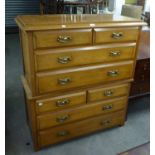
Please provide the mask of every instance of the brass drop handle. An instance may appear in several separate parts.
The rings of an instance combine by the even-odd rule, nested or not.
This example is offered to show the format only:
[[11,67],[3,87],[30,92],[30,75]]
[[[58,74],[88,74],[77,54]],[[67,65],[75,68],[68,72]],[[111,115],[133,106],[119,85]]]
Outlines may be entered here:
[[113,57],[120,56],[121,52],[119,51],[111,51],[109,54],[109,56]]
[[70,134],[70,132],[66,130],[62,131],[61,131],[57,133],[57,136],[66,136]]
[[71,79],[69,78],[65,78],[61,79],[58,79],[58,83],[61,85],[65,85],[71,82]]
[[62,64],[66,64],[70,62],[72,59],[72,57],[70,56],[65,56],[63,57],[58,57],[58,62]]
[[112,38],[115,39],[119,39],[123,37],[123,33],[121,32],[116,32],[112,33]]
[[40,102],[39,101],[38,106],[43,106],[43,104],[44,103]]
[[57,41],[60,43],[67,43],[71,41],[72,40],[71,36],[58,36]]
[[61,107],[66,105],[70,103],[70,100],[68,99],[64,99],[56,101],[56,105],[57,107]]
[[108,90],[104,91],[104,96],[105,96],[109,97],[113,95],[113,91],[111,90]]
[[103,106],[102,110],[110,110],[114,107],[111,105],[107,105]]
[[119,72],[116,70],[112,71],[108,71],[107,74],[107,75],[111,77],[115,77],[119,75]]
[[66,115],[56,118],[56,120],[58,123],[62,123],[68,120],[70,117],[69,115]]
[[100,124],[104,126],[109,125],[111,122],[111,120],[103,120],[105,121],[101,121]]

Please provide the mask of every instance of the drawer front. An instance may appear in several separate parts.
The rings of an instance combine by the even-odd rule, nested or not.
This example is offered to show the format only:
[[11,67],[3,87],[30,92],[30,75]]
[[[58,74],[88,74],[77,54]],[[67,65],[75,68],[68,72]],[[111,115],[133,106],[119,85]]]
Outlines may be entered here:
[[134,58],[135,56],[135,47],[136,43],[128,43],[126,44],[116,44],[100,46],[91,46],[79,48],[68,48],[53,50],[44,50],[35,52],[36,68],[37,71],[49,70],[53,69],[57,69],[61,68],[70,67],[76,66],[93,64],[98,63],[103,63],[119,61],[124,60],[129,60]]
[[128,95],[129,91],[129,84],[120,84],[122,85],[111,86],[93,89],[88,90],[88,92],[87,101],[90,102],[98,101],[106,99],[110,99],[114,97],[123,96]]
[[99,43],[103,43],[118,42],[132,41],[136,41],[138,38],[138,36],[139,32],[138,27],[133,27],[135,28],[98,28],[94,29],[94,43],[98,44]]
[[39,73],[35,74],[37,75],[36,81],[37,79],[37,89],[39,94],[55,91],[62,90],[70,90],[68,89],[79,87],[86,86],[94,84],[103,84],[107,82],[112,81],[127,79],[132,78],[133,74],[133,61],[127,61],[125,62],[117,63],[102,65],[93,66],[74,69],[62,70],[51,72],[43,73]]
[[67,108],[78,105],[86,104],[86,92],[77,92],[79,93],[75,93],[62,96],[50,98],[49,99],[39,100],[36,101],[36,110],[38,114],[49,111],[57,110],[61,110]]
[[77,107],[78,108],[73,108],[69,109],[59,112],[51,113],[38,116],[37,119],[38,129],[42,130],[43,129],[49,128],[55,126],[60,125],[77,120],[78,120],[101,114],[105,114],[111,112],[112,112],[123,109],[126,107],[127,97],[120,97],[122,98],[118,98],[111,100],[107,101],[103,101],[97,102],[93,104],[89,104]]
[[38,31],[33,33],[34,48],[36,49],[41,48],[58,47],[70,46],[79,45],[88,45],[92,44],[92,30],[90,29],[74,29],[72,30],[68,30],[46,31]]
[[121,111],[119,112],[107,115],[102,115],[95,117],[83,120],[77,122],[59,126],[51,129],[49,130],[39,132],[38,137],[39,146],[42,147],[47,145],[52,144],[66,140],[72,139],[72,138],[87,134],[93,132],[100,130],[103,130],[107,128],[113,127],[118,125],[122,125],[124,122],[124,111]]

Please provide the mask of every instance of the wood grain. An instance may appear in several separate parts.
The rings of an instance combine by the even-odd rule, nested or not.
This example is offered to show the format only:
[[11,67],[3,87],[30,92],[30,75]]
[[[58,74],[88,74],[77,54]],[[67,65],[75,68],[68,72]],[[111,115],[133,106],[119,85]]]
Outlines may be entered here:
[[[137,38],[138,36],[138,32],[139,34],[138,27],[132,27],[134,28],[129,27],[131,28],[95,28],[94,31],[95,35],[94,33],[94,44],[107,43],[113,42],[111,43],[118,42],[134,41],[135,41],[139,38]],[[114,38],[112,37],[113,33],[119,34],[120,32],[122,35],[122,37]]]
[[[55,126],[60,125],[82,119],[94,116],[101,114],[104,114],[120,110],[125,108],[127,103],[127,96],[123,97],[121,97],[113,99],[106,101],[101,101],[94,103],[81,106],[74,108],[67,109],[62,111],[51,113],[49,113],[37,116],[38,131],[39,130],[41,130]],[[59,118],[63,118],[65,117],[64,121],[59,121]],[[109,107],[110,105],[110,109]]]
[[[46,146],[50,144],[53,144],[71,139],[76,137],[97,131],[103,130],[114,126],[121,125],[124,121],[124,111],[121,111],[119,112],[107,115],[102,115],[94,117],[76,122],[60,126],[47,130],[39,132],[38,136],[40,148]],[[69,133],[65,135],[64,136],[62,136],[58,134],[63,132]]]
[[[135,43],[127,43],[123,44],[114,44],[106,45],[96,46],[76,47],[78,48],[73,47],[56,49],[38,50],[35,53],[36,71],[42,71],[58,69],[69,67],[79,66],[96,64],[97,63],[102,63],[115,62],[125,60],[130,60],[134,58],[135,56]],[[69,59],[61,63],[60,59],[66,59],[64,58]],[[82,54],[82,58],[81,56]]]
[[59,110],[57,111],[61,110],[75,106],[79,105],[86,104],[86,92],[76,92],[78,93],[73,93],[61,96],[45,99],[39,100],[36,101],[36,109],[38,114],[41,113],[49,111],[49,112]]
[[[109,82],[131,78],[132,78],[133,74],[133,61],[125,61],[127,62],[116,63],[87,67],[80,68],[74,69],[62,70],[50,72],[42,73],[38,73],[36,74],[37,84],[38,94],[41,94],[58,90],[63,90],[63,89],[67,90],[69,89],[92,84],[103,84]],[[115,71],[118,72],[118,75],[114,76],[107,75],[109,74],[107,73],[111,71]],[[60,84],[59,81],[59,80],[63,79],[61,80],[69,79],[67,83],[65,84]]]
[[[123,84],[119,85],[114,85],[110,87],[101,87],[96,89],[92,89],[88,90],[87,101],[88,103],[91,102],[104,100],[114,98],[114,97],[128,95],[129,89],[129,84]],[[111,93],[108,93],[109,92]]]
[[[75,29],[71,29],[73,30],[53,31],[38,31],[33,33],[34,47],[35,49],[39,48],[54,47],[59,47],[81,45],[88,45],[92,44],[92,30],[90,29],[79,29],[81,30]],[[72,38],[71,39],[71,40],[64,42],[59,42],[58,40],[59,36],[68,37]]]

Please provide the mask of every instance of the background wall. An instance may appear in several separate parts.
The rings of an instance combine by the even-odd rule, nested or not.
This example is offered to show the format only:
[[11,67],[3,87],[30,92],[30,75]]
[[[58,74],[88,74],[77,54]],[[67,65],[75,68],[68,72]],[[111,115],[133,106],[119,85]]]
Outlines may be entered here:
[[125,0],[125,4],[136,4],[137,2],[137,0]]
[[116,0],[115,13],[116,15],[120,15],[121,14],[122,6],[123,5],[125,4],[125,0]]
[[39,5],[39,1],[41,0],[5,0],[5,26],[7,27],[11,27],[16,26],[14,19],[17,15],[30,14],[39,14],[40,10]]

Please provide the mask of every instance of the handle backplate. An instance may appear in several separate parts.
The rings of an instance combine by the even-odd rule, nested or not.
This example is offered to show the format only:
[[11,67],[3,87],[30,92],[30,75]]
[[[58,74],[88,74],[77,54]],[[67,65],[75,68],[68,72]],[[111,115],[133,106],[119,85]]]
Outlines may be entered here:
[[104,120],[99,123],[103,126],[109,125],[111,122],[111,120]]
[[70,56],[64,56],[62,57],[58,57],[58,62],[61,64],[65,64],[69,63],[72,59],[72,57]]
[[123,33],[121,32],[113,32],[112,34],[112,38],[115,39],[119,39],[123,37]]
[[70,36],[58,36],[57,41],[60,43],[67,43],[71,41],[72,39],[72,37]]
[[57,122],[62,123],[68,120],[70,117],[69,115],[66,115],[58,117],[56,119]]
[[113,71],[109,71],[108,70],[107,75],[111,77],[115,77],[119,75],[119,74],[118,70],[111,70]]
[[70,134],[70,132],[66,130],[64,130],[59,132],[58,131],[57,136],[66,136]]
[[108,90],[104,91],[104,96],[105,96],[109,97],[113,95],[114,92],[111,90]]
[[69,104],[70,102],[70,100],[68,99],[62,99],[57,101],[56,100],[56,105],[57,107],[61,107]]
[[112,104],[108,105],[103,106],[102,110],[110,110],[114,107],[113,106]]
[[121,52],[119,51],[111,51],[109,54],[109,56],[113,57],[120,56]]
[[61,78],[63,79],[58,79],[58,84],[63,85],[69,84],[71,81],[71,79],[69,78]]

